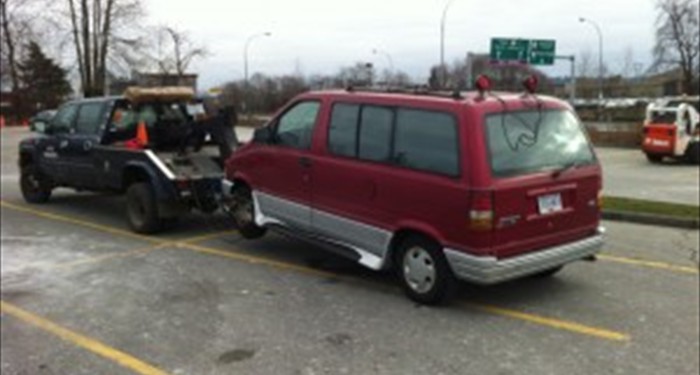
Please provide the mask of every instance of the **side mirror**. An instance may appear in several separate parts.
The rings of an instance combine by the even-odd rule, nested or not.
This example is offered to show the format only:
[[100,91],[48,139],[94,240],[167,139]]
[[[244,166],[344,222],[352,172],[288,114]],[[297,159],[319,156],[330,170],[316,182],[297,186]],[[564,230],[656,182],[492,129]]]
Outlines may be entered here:
[[268,126],[264,126],[256,129],[253,134],[253,138],[252,140],[254,143],[267,144],[271,143],[273,134],[272,128]]
[[47,123],[43,121],[36,121],[30,124],[30,130],[34,132],[41,133],[46,133],[47,129]]

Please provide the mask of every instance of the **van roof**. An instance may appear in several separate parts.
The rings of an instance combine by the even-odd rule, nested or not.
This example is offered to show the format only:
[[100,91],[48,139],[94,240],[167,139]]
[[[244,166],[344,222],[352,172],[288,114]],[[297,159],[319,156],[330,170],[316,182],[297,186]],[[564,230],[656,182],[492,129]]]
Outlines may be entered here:
[[454,93],[446,91],[377,90],[353,89],[337,90],[325,90],[308,92],[302,96],[307,97],[332,97],[336,99],[346,99],[353,98],[357,100],[370,102],[376,100],[382,101],[403,102],[409,105],[414,104],[433,104],[443,107],[452,103],[481,108],[486,111],[502,111],[504,102],[511,109],[531,108],[533,99],[541,102],[544,108],[571,108],[569,104],[561,99],[539,94],[529,95],[523,93],[503,92],[489,92],[483,95],[476,91],[463,91]]

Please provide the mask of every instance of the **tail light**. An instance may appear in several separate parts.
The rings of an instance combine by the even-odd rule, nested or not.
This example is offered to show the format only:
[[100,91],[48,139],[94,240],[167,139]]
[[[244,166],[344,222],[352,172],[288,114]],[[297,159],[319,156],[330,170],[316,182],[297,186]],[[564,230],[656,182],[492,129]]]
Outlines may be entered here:
[[675,128],[671,128],[667,130],[667,134],[670,136],[674,136],[675,134]]
[[471,208],[469,214],[470,223],[469,224],[470,229],[477,231],[487,231],[492,229],[494,216],[493,207],[493,198],[491,192],[474,192],[472,196]]
[[649,132],[649,128],[645,126],[644,128],[643,126],[643,134],[648,134]]

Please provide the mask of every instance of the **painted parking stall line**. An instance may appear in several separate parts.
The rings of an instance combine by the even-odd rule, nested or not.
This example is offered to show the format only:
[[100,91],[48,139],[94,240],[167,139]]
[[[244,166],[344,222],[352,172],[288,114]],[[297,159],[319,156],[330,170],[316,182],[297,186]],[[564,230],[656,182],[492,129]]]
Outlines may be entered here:
[[18,319],[23,322],[59,337],[63,340],[109,360],[138,374],[147,375],[168,375],[166,372],[131,355],[107,345],[97,340],[63,327],[44,318],[22,309],[14,305],[4,301],[0,301],[0,311],[4,314]]
[[598,259],[605,261],[618,263],[657,269],[681,273],[698,275],[700,273],[698,268],[691,267],[672,264],[664,262],[654,261],[624,257],[616,256],[608,254],[599,254]]
[[[294,264],[241,253],[232,251],[230,249],[224,250],[196,244],[192,240],[211,239],[223,234],[219,234],[199,236],[190,238],[188,243],[184,240],[172,242],[163,240],[151,239],[152,241],[165,245],[174,245],[175,247],[200,253],[212,255],[253,264],[257,264],[322,277],[338,277],[355,281],[360,279],[353,278]],[[471,303],[465,303],[464,306],[471,306],[496,315],[504,316],[519,320],[576,333],[616,341],[629,341],[629,335],[605,329],[598,328],[568,321],[550,318],[523,312],[494,306]],[[132,233],[105,226],[95,224],[55,214],[39,215],[48,219],[58,220],[84,226],[118,235],[125,233],[133,235]],[[22,207],[17,205],[2,205],[11,208],[19,207],[19,211],[32,213],[36,212],[43,214],[43,212]],[[141,237],[149,237],[137,235]]]

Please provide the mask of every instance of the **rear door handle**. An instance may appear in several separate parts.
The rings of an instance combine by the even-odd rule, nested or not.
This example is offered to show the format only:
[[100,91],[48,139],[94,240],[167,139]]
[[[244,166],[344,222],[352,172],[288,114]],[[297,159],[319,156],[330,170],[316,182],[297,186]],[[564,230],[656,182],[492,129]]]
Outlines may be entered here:
[[310,158],[303,156],[299,158],[299,165],[304,168],[308,168],[311,167],[312,163]]

